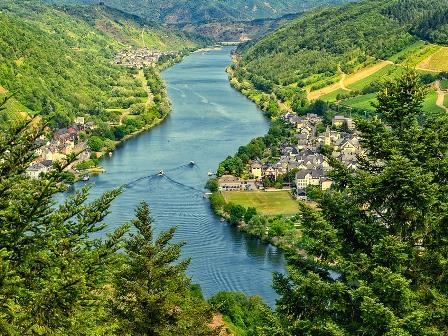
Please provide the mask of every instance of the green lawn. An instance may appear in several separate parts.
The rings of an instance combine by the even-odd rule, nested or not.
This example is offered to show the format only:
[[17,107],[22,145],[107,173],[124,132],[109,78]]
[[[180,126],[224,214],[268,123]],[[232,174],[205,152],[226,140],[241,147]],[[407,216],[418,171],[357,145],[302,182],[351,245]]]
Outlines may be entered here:
[[265,192],[261,191],[255,191],[253,192],[222,192],[226,202],[241,205],[245,207],[252,207],[256,208],[258,212],[264,215],[293,215],[297,213],[299,209],[298,205],[298,201],[294,200],[290,193],[287,191]]

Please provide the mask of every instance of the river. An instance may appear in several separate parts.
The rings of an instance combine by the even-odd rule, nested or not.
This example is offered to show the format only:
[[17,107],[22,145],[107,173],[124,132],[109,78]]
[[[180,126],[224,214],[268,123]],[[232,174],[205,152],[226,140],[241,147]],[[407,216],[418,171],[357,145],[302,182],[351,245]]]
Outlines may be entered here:
[[[101,163],[107,172],[91,178],[92,188],[91,193],[94,198],[108,190],[162,170],[166,171],[166,177],[154,176],[131,184],[114,202],[106,221],[109,225],[105,232],[112,231],[116,226],[133,218],[133,209],[143,200],[149,202],[155,221],[155,231],[159,232],[173,226],[177,226],[175,241],[185,241],[183,256],[192,258],[188,273],[194,283],[199,283],[206,298],[219,291],[240,291],[250,295],[259,295],[270,305],[274,304],[276,295],[272,288],[272,272],[284,272],[284,258],[279,249],[242,234],[215,216],[201,191],[208,178],[207,172],[216,169],[219,162],[255,137],[266,134],[269,124],[255,105],[229,86],[225,69],[230,61],[230,48],[226,46],[223,50],[192,54],[163,73],[173,107],[172,112],[165,122],[151,130],[125,142],[114,153],[112,157],[103,159]],[[195,166],[187,165],[194,160]]]

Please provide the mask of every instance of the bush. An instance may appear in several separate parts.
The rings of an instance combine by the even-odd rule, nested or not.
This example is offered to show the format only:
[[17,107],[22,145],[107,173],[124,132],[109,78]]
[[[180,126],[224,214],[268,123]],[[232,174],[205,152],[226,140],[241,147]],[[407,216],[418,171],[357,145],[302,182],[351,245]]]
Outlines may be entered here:
[[97,136],[93,136],[88,140],[88,144],[91,150],[96,152],[101,151],[101,150],[104,146],[104,140]]
[[211,192],[217,192],[219,188],[218,178],[212,178],[208,180],[205,187],[207,189]]
[[217,213],[221,210],[222,210],[226,203],[224,197],[218,192],[213,192],[209,199],[210,200],[211,206],[214,212]]
[[224,206],[224,210],[228,213],[230,218],[229,219],[230,224],[235,225],[237,225],[243,220],[246,213],[246,209],[243,206],[235,204],[229,203]]
[[260,335],[260,331],[266,325],[268,321],[272,321],[273,316],[269,307],[264,303],[260,297],[254,296],[249,297],[242,293],[236,292],[219,292],[207,300],[213,308],[223,314],[225,318],[238,328],[242,335]]

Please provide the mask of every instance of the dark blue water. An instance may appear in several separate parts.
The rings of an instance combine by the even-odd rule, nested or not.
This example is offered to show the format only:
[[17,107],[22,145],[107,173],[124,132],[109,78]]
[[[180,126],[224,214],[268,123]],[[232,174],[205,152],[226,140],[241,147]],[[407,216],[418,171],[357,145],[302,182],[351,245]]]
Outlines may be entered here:
[[[276,248],[242,234],[220,220],[212,213],[208,201],[203,198],[203,187],[208,178],[207,172],[216,169],[219,162],[254,137],[265,134],[268,129],[268,123],[252,103],[230,87],[225,70],[230,61],[230,47],[219,51],[192,54],[181,63],[174,66],[163,73],[173,107],[170,117],[161,125],[126,142],[115,151],[112,158],[106,158],[101,163],[107,172],[91,179],[93,196],[97,196],[106,191],[144,176],[152,175],[161,170],[166,171],[167,177],[156,176],[133,183],[112,205],[112,213],[107,217],[108,231],[133,218],[133,210],[143,199],[150,204],[155,222],[155,232],[174,226],[178,227],[175,239],[187,242],[182,255],[193,258],[188,273],[194,282],[200,284],[206,297],[220,291],[240,291],[252,295],[259,295],[272,305],[276,297],[272,287],[272,272],[284,272],[284,257]],[[187,165],[193,159],[195,166]]]

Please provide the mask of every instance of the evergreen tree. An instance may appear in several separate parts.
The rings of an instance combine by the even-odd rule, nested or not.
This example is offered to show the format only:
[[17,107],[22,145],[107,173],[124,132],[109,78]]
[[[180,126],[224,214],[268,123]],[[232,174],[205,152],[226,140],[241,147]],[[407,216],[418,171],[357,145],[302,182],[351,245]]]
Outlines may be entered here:
[[70,334],[74,331],[89,334],[76,326],[79,320],[84,321],[83,325],[87,326],[91,323],[100,327],[105,303],[101,289],[105,285],[108,274],[117,260],[116,252],[120,247],[126,228],[121,227],[105,240],[92,239],[92,235],[102,230],[106,226],[102,222],[108,211],[111,201],[119,194],[119,190],[110,191],[91,203],[87,203],[88,188],[84,188],[60,204],[55,203],[53,196],[62,190],[64,179],[63,169],[75,158],[69,158],[66,163],[56,164],[51,172],[39,179],[30,179],[24,174],[34,157],[35,141],[43,132],[45,125],[38,125],[36,119],[1,130],[0,136],[0,335],[59,334]]
[[387,84],[378,95],[377,111],[379,118],[357,121],[365,154],[361,159],[360,169],[352,171],[335,161],[332,176],[335,186],[330,192],[315,191],[312,195],[320,210],[304,206],[301,215],[303,234],[300,243],[305,253],[289,257],[289,276],[275,274],[274,285],[281,297],[278,301],[277,310],[284,326],[283,333],[287,335],[448,335],[448,201],[448,118],[446,114],[426,115],[421,111],[425,93],[415,73],[408,73],[398,80]]
[[[64,190],[65,176],[64,169],[75,159],[75,155],[68,157],[66,162],[56,163],[52,171],[38,179],[31,179],[24,173],[33,160],[37,140],[47,127],[34,119],[0,131],[0,335],[213,335],[217,333],[206,325],[212,316],[208,305],[184,274],[190,260],[177,262],[183,244],[169,244],[175,230],[168,230],[153,242],[151,222],[148,207],[145,203],[137,211],[137,218],[133,223],[139,233],[125,240],[128,225],[124,225],[104,239],[93,238],[107,225],[103,222],[111,203],[120,193],[120,189],[112,190],[93,202],[87,203],[89,187],[84,187],[59,204],[54,201],[54,196]],[[118,253],[125,247],[125,253]]]
[[217,333],[208,327],[207,323],[211,318],[211,313],[208,306],[201,297],[193,295],[191,283],[185,272],[190,261],[189,259],[179,261],[182,243],[174,244],[170,243],[176,230],[173,228],[163,233],[157,238],[153,237],[152,219],[149,212],[149,206],[143,202],[136,211],[136,218],[132,223],[137,230],[137,234],[132,234],[125,247],[127,259],[121,271],[117,274],[115,286],[116,290],[115,296],[111,303],[114,311],[119,321],[121,335],[161,336],[180,335],[190,336],[201,335],[212,335]]

